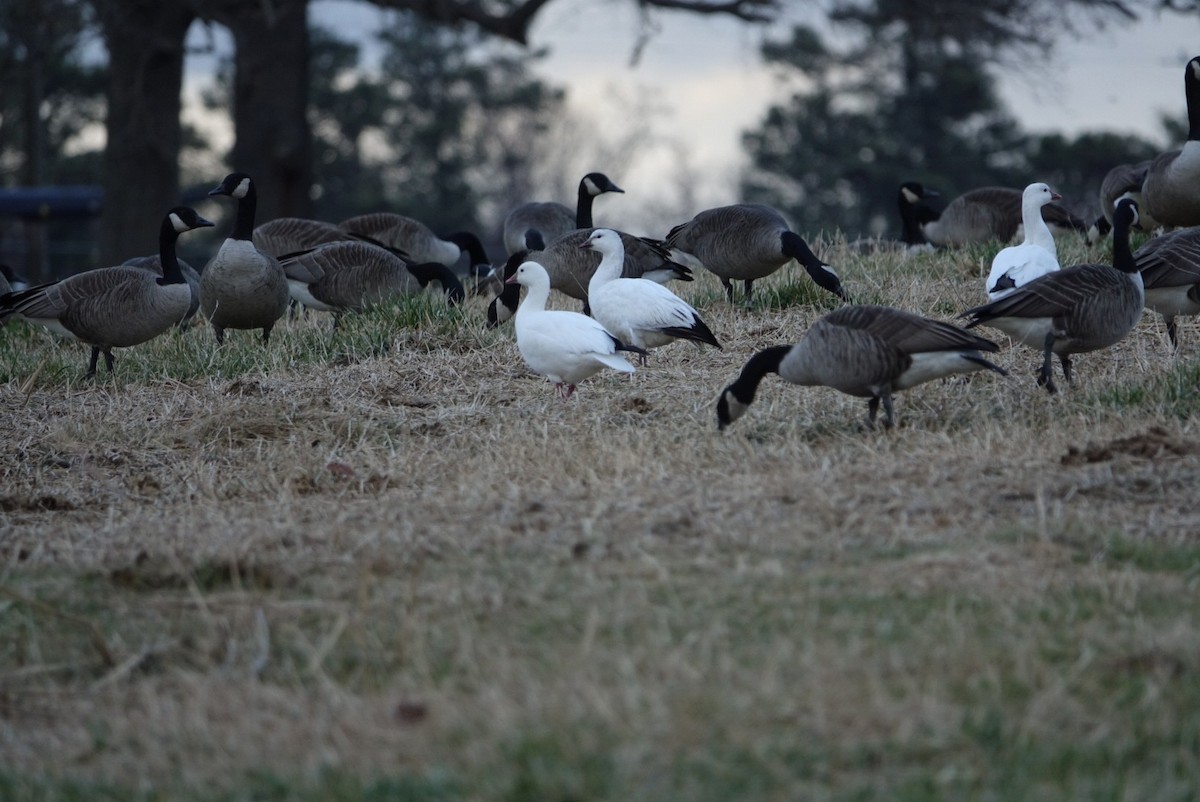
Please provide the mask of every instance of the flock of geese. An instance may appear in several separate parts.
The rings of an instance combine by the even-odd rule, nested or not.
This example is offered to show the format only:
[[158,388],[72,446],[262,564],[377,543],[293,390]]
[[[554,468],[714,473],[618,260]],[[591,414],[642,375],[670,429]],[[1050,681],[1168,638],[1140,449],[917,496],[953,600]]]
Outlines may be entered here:
[[[114,348],[139,345],[202,313],[221,345],[228,330],[259,330],[264,345],[292,302],[340,316],[438,282],[452,305],[467,295],[453,267],[466,255],[476,291],[491,290],[488,325],[513,322],[519,352],[532,371],[551,380],[565,401],[585,379],[605,369],[631,373],[657,348],[679,339],[721,349],[719,340],[697,311],[665,285],[703,268],[718,276],[732,304],[737,281],[748,305],[754,283],[796,260],[816,284],[846,304],[817,320],[797,343],[758,350],[719,396],[716,412],[720,429],[744,415],[766,373],[798,385],[823,385],[868,400],[867,424],[873,428],[881,405],[886,427],[894,426],[893,394],[936,378],[982,370],[1006,373],[985,357],[1000,346],[971,330],[984,325],[1042,353],[1038,384],[1055,393],[1054,356],[1070,382],[1073,355],[1110,347],[1130,333],[1146,307],[1163,315],[1172,345],[1179,347],[1175,317],[1200,314],[1200,56],[1184,69],[1189,132],[1185,146],[1144,163],[1114,167],[1099,193],[1102,216],[1090,225],[1067,212],[1050,186],[1036,181],[1022,190],[988,187],[965,192],[938,211],[934,192],[912,181],[899,187],[902,240],[866,243],[866,247],[916,249],[1020,239],[995,255],[984,288],[989,302],[961,313],[962,326],[887,306],[853,304],[835,269],[818,257],[775,208],[741,203],[703,211],[659,240],[593,226],[592,209],[596,196],[624,192],[602,173],[590,173],[580,181],[575,210],[558,203],[524,203],[508,213],[503,232],[508,258],[502,269],[494,269],[478,237],[466,231],[440,237],[418,221],[390,213],[367,214],[337,224],[287,217],[255,226],[256,190],[250,175],[232,172],[209,195],[231,197],[238,204],[233,229],[200,273],[176,257],[176,240],[185,232],[214,225],[187,206],[172,207],[161,223],[159,253],[35,287],[13,288],[0,277],[0,322],[15,316],[92,346],[87,378],[95,375],[100,354],[111,374]],[[1113,262],[1059,266],[1055,238],[1069,234],[1096,236],[1097,230],[1113,235]],[[583,302],[583,312],[546,309],[552,289]],[[1157,234],[1134,253],[1129,243],[1135,227]]]

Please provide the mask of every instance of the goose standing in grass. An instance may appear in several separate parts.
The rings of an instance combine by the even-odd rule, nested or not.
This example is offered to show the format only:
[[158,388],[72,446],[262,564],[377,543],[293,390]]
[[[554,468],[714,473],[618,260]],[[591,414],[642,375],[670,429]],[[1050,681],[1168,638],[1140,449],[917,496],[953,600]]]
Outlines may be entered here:
[[[992,241],[1010,242],[1020,233],[1022,226],[1023,190],[1005,187],[983,187],[966,192],[950,201],[940,213],[919,198],[915,201],[921,216],[921,229],[928,241],[939,247],[951,247],[985,243]],[[1056,202],[1042,207],[1042,216],[1054,236],[1059,237],[1070,231],[1085,237],[1089,225]]]
[[935,250],[922,233],[921,223],[936,218],[928,199],[939,197],[938,193],[926,189],[918,182],[905,182],[899,189],[897,203],[901,224],[901,235],[900,240],[870,238],[858,240],[848,243],[848,247],[852,252],[864,254],[900,251],[906,256]]
[[604,173],[592,172],[583,177],[578,186],[576,207],[574,211],[561,203],[553,202],[527,202],[514,207],[506,216],[503,227],[503,240],[509,256],[523,249],[536,249],[526,241],[530,231],[539,233],[543,242],[550,242],[573,230],[593,227],[593,204],[596,197],[606,193],[624,193],[623,189],[617,186]]
[[[589,311],[588,300],[588,286],[602,259],[601,254],[580,248],[596,229],[587,228],[569,231],[540,250],[517,251],[526,256],[515,259],[511,255],[505,267],[506,280],[527,257],[543,265],[550,277],[551,288],[583,302],[585,314]],[[623,264],[620,275],[624,278],[643,278],[661,284],[670,280],[693,281],[690,268],[672,260],[670,253],[659,241],[635,236],[624,232],[618,232],[624,249]],[[507,285],[498,297],[491,302],[488,311],[489,326],[495,326],[509,319],[516,310],[518,297],[516,286]]]
[[1175,318],[1180,315],[1193,316],[1200,314],[1200,227],[1191,227],[1178,230],[1149,240],[1133,254],[1144,284],[1145,307],[1161,315],[1164,319],[1168,335],[1173,348],[1178,349],[1179,343]]
[[280,262],[287,276],[292,296],[310,308],[333,313],[335,330],[343,313],[364,310],[387,299],[416,293],[433,281],[440,282],[451,305],[458,305],[464,298],[464,289],[452,270],[439,262],[411,265],[386,249],[362,241],[338,241],[324,244],[310,250],[286,257]]
[[1121,199],[1114,215],[1113,241],[1114,265],[1083,264],[1050,273],[1023,286],[1001,299],[967,311],[961,316],[969,320],[967,329],[983,324],[1000,330],[1026,345],[1043,351],[1044,357],[1037,382],[1054,394],[1052,354],[1058,354],[1066,381],[1071,382],[1071,355],[1109,347],[1124,338],[1140,320],[1145,298],[1142,278],[1129,246],[1130,229],[1138,222],[1138,207],[1131,199]]
[[217,343],[223,344],[225,329],[262,329],[262,343],[268,344],[272,328],[287,310],[289,299],[287,278],[277,260],[256,248],[252,241],[256,208],[256,190],[250,176],[244,173],[231,173],[208,195],[226,195],[238,200],[234,229],[201,273],[200,294],[201,310],[213,327]]
[[1055,240],[1041,214],[1041,210],[1046,204],[1062,198],[1045,183],[1032,183],[1026,187],[1023,193],[1022,212],[1024,240],[1021,244],[1007,247],[998,252],[993,259],[990,272],[985,285],[988,296],[991,300],[999,299],[1036,278],[1059,269]]
[[698,263],[720,278],[730,302],[733,298],[733,280],[744,282],[746,304],[750,302],[753,282],[775,272],[793,259],[799,261],[817,284],[843,300],[849,300],[837,273],[813,253],[802,237],[790,230],[782,214],[769,206],[754,204],[740,204],[713,208],[700,212],[691,221],[672,227],[665,240],[667,247]]
[[797,344],[771,347],[758,352],[746,363],[736,381],[725,388],[717,402],[718,425],[721,430],[743,415],[754,400],[759,383],[767,373],[776,373],[786,382],[804,386],[827,386],[852,396],[869,398],[867,425],[872,429],[881,403],[885,412],[884,426],[890,428],[894,425],[893,394],[933,379],[988,369],[1006,376],[1006,372],[981,355],[998,351],[998,345],[954,325],[890,307],[857,305],[843,307],[819,319]]
[[91,346],[91,357],[85,378],[95,377],[99,355],[103,353],[109,375],[114,370],[113,348],[138,345],[158,336],[183,319],[191,306],[192,296],[175,254],[176,239],[182,232],[214,225],[188,207],[174,207],[165,216],[160,229],[160,258],[163,276],[138,267],[120,266],[87,271],[59,281],[8,294],[0,302],[0,318],[15,315]]
[[528,261],[521,264],[507,282],[526,286],[526,296],[518,308],[514,321],[518,349],[523,359],[532,370],[554,382],[561,398],[565,400],[573,394],[578,383],[606,368],[632,374],[636,368],[617,353],[623,351],[646,355],[644,350],[624,344],[610,333],[596,320],[572,311],[548,311],[545,307],[550,291],[549,276],[540,264]]
[[643,350],[658,347],[680,338],[721,348],[715,336],[693,308],[661,284],[644,278],[621,278],[625,258],[623,241],[616,231],[601,228],[593,231],[579,247],[598,251],[602,257],[588,284],[588,301],[592,316],[606,329],[622,341]]
[[1161,154],[1152,160],[1142,186],[1142,197],[1148,214],[1157,222],[1165,226],[1184,227],[1200,225],[1200,55],[1191,59],[1185,67],[1185,95],[1188,119],[1188,136],[1183,148]]

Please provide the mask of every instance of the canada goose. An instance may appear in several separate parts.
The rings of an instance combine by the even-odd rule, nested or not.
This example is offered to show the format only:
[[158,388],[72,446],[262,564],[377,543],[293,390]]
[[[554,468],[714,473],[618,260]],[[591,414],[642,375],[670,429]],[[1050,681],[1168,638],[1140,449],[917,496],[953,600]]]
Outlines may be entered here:
[[[939,214],[929,206],[918,202],[923,235],[933,244],[939,246],[959,246],[993,241],[1010,242],[1018,235],[1022,226],[1023,190],[1005,187],[984,187],[969,191],[951,200]],[[1059,237],[1072,232],[1085,236],[1089,225],[1059,204],[1051,203],[1042,208],[1042,216],[1054,236]]]
[[610,192],[624,193],[623,189],[617,186],[604,173],[592,172],[583,177],[578,186],[576,208],[574,212],[565,205],[555,202],[532,202],[520,204],[509,212],[504,221],[503,234],[504,244],[509,255],[521,250],[533,248],[525,241],[530,230],[539,233],[545,243],[573,230],[593,227],[593,202],[598,195]]
[[693,308],[661,284],[644,278],[621,278],[624,261],[624,248],[621,237],[614,230],[598,228],[578,247],[598,251],[603,257],[590,279],[588,287],[588,301],[593,317],[621,341],[642,349],[656,348],[680,338],[721,348],[715,336]]
[[721,279],[730,303],[733,298],[732,280],[744,281],[746,304],[750,302],[753,282],[773,273],[793,259],[799,261],[818,285],[844,300],[849,300],[836,272],[814,254],[801,236],[791,231],[782,215],[770,206],[754,204],[740,204],[713,208],[700,212],[690,221],[672,228],[665,239],[667,247],[698,262]]
[[758,352],[746,363],[737,379],[722,392],[717,404],[718,428],[723,429],[743,415],[754,400],[759,383],[767,373],[776,373],[786,382],[806,386],[828,386],[847,394],[869,399],[867,425],[873,428],[881,401],[885,412],[885,428],[894,426],[892,394],[934,379],[986,369],[1005,375],[1006,371],[982,357],[982,352],[997,352],[998,345],[952,324],[920,316],[891,307],[855,305],[842,307],[818,320],[797,344],[771,347]]
[[907,255],[935,250],[921,231],[921,223],[937,217],[927,199],[939,197],[938,193],[926,189],[919,183],[910,181],[902,184],[898,192],[897,202],[901,223],[901,238],[897,240],[881,238],[868,238],[856,240],[847,244],[849,250],[856,253],[874,253],[899,251]]
[[306,218],[282,217],[258,225],[253,229],[252,240],[256,248],[265,253],[278,259],[328,243],[353,239],[350,235],[334,224]]
[[1136,163],[1118,165],[1110,169],[1103,179],[1099,193],[1099,201],[1102,215],[1108,225],[1107,230],[1101,233],[1106,236],[1111,230],[1113,215],[1117,201],[1123,197],[1129,197],[1139,205],[1139,225],[1143,231],[1150,231],[1160,228],[1161,224],[1147,212],[1142,194],[1142,187],[1151,165],[1151,159]]
[[1003,248],[993,259],[990,272],[985,284],[986,293],[990,299],[997,300],[1036,278],[1059,269],[1055,240],[1041,214],[1041,209],[1047,204],[1062,197],[1044,183],[1031,183],[1023,191],[1022,212],[1024,240],[1021,244]]
[[[191,302],[187,314],[175,325],[182,330],[186,330],[199,309],[199,294],[200,276],[190,264],[183,260],[176,258],[177,263],[191,294]],[[158,276],[163,276],[162,259],[160,255],[148,255],[137,257],[132,257],[124,261],[122,265],[147,270]]]
[[461,303],[464,297],[463,287],[451,269],[437,262],[411,266],[384,248],[361,241],[336,241],[287,257],[281,261],[293,297],[310,308],[334,313],[336,326],[340,314],[349,311],[361,311],[387,298],[416,293],[432,280],[439,280],[452,306]]
[[[476,253],[482,253],[483,248],[476,235],[470,232],[458,232],[451,237],[441,238],[424,224],[412,218],[393,213],[377,212],[360,215],[347,219],[337,225],[349,235],[394,250],[396,254],[415,264],[438,262],[453,268],[467,249],[466,243],[472,241],[477,248]],[[485,254],[482,262],[487,261]]]
[[968,319],[967,329],[984,324],[1005,332],[1012,338],[1045,352],[1037,383],[1053,394],[1056,390],[1053,378],[1052,354],[1058,354],[1066,381],[1071,382],[1071,355],[1097,350],[1113,345],[1127,335],[1141,317],[1144,300],[1143,281],[1129,247],[1129,229],[1138,223],[1137,204],[1128,198],[1118,202],[1114,218],[1113,239],[1114,265],[1081,264],[1044,275],[999,300],[965,311],[962,316]]
[[213,224],[188,207],[174,207],[164,217],[160,230],[160,258],[164,275],[158,276],[148,270],[125,265],[86,271],[59,281],[8,294],[0,300],[0,318],[15,314],[31,322],[90,345],[92,349],[86,378],[95,377],[99,355],[103,352],[108,373],[112,374],[114,362],[112,348],[138,345],[156,337],[184,318],[192,302],[192,296],[175,255],[175,243],[180,233]]
[[28,289],[30,285],[27,281],[14,270],[11,266],[6,263],[0,263],[0,288],[9,287],[0,294]]
[[516,313],[514,323],[518,348],[524,361],[532,370],[554,382],[563,401],[571,396],[579,382],[607,367],[625,373],[633,373],[636,368],[616,352],[626,351],[644,355],[646,351],[622,343],[595,320],[579,313],[568,311],[549,311],[545,309],[550,290],[549,277],[544,268],[536,262],[525,261],[506,282],[526,286],[527,292]]
[[[587,311],[588,285],[601,260],[600,254],[579,248],[596,229],[575,229],[551,242],[542,250],[518,251],[542,265],[549,275],[552,288],[583,302]],[[624,249],[624,265],[621,276],[625,278],[646,278],[660,284],[670,280],[692,281],[693,277],[689,268],[672,260],[669,252],[660,241],[619,232]],[[489,306],[488,315],[489,326],[495,326],[511,317],[517,306],[517,288],[509,284]],[[520,263],[511,256],[505,266],[506,280]]]
[[223,343],[225,329],[262,329],[262,342],[267,345],[273,325],[287,310],[289,298],[287,279],[276,258],[257,249],[252,241],[256,208],[256,190],[250,176],[244,173],[230,173],[209,195],[225,195],[238,199],[234,229],[201,273],[200,295],[201,309],[212,325],[218,345]]
[[1171,344],[1176,350],[1179,344],[1175,316],[1200,314],[1200,227],[1188,227],[1149,240],[1132,255],[1144,282],[1145,307],[1163,316]]
[[1142,196],[1148,214],[1156,221],[1166,226],[1184,227],[1200,225],[1200,55],[1191,59],[1185,67],[1185,95],[1188,118],[1188,137],[1182,149],[1165,152],[1153,158],[1142,187]]

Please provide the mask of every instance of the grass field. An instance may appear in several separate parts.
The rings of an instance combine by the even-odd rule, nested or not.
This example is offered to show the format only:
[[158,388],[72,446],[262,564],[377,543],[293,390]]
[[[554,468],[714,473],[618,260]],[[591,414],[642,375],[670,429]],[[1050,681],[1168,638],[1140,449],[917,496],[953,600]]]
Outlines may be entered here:
[[[1116,348],[1076,359],[1076,383],[1052,398],[1033,383],[1039,356],[1021,347],[998,354],[1010,377],[985,374],[921,385],[898,398],[896,430],[864,431],[865,401],[767,378],[751,411],[722,434],[715,426],[714,399],[757,348],[796,340],[831,304],[794,265],[758,285],[754,309],[730,308],[713,276],[676,289],[699,307],[725,349],[663,348],[633,377],[595,376],[567,403],[523,368],[509,329],[486,331],[481,298],[457,312],[426,296],[347,320],[335,337],[321,314],[281,324],[265,351],[251,334],[233,331],[220,351],[205,326],[118,353],[115,377],[82,382],[88,349],[16,322],[0,331],[0,560],[0,800],[1192,800],[1200,797],[1200,326],[1181,320],[1182,352],[1172,355],[1157,315]],[[858,300],[896,305],[946,319],[982,300],[981,269],[991,250],[914,257],[856,256],[826,242],[817,245]],[[1080,243],[1062,251],[1064,264],[1089,258]]]

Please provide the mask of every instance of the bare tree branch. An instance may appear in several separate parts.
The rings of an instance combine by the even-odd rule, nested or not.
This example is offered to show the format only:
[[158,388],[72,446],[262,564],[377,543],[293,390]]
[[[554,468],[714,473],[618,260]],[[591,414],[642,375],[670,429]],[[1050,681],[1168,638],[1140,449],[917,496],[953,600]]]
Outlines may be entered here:
[[[471,23],[488,33],[522,44],[527,44],[529,29],[534,19],[551,0],[526,0],[508,5],[507,10],[498,13],[484,0],[370,0],[377,7],[412,11],[431,21],[452,25]],[[636,0],[640,7],[730,16],[750,22],[767,22],[773,19],[779,7],[779,0]]]

